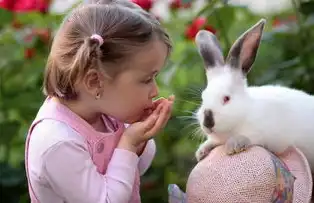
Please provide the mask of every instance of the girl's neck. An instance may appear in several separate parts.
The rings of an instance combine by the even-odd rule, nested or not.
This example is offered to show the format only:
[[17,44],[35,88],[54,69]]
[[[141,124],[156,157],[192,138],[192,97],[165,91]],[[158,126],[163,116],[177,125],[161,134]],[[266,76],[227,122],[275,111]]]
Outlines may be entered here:
[[93,109],[92,108],[88,108],[80,102],[75,100],[71,101],[68,101],[56,98],[53,98],[53,100],[57,102],[62,104],[68,108],[73,112],[79,116],[91,125],[93,126],[98,123],[101,119],[101,113],[93,111]]
[[56,98],[52,98],[57,102],[58,102],[62,104],[68,108],[73,112],[83,119],[93,127],[96,131],[103,132],[107,132],[109,131],[105,125],[103,120],[102,118],[102,114],[93,110],[93,108],[83,104],[80,102],[75,100],[73,101],[67,101]]

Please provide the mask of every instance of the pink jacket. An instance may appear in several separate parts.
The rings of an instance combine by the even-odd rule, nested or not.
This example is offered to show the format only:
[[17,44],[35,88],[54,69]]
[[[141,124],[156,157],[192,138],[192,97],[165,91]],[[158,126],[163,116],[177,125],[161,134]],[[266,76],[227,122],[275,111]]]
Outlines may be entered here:
[[143,153],[139,158],[135,153],[121,149],[115,149],[125,128],[124,124],[119,122],[104,115],[103,118],[105,125],[112,131],[107,133],[98,132],[84,120],[75,114],[63,105],[47,98],[38,113],[29,130],[26,142],[25,153],[25,162],[29,191],[32,203],[100,203],[141,203],[139,191],[140,177],[149,167],[155,154],[156,147],[154,141],[150,139]]

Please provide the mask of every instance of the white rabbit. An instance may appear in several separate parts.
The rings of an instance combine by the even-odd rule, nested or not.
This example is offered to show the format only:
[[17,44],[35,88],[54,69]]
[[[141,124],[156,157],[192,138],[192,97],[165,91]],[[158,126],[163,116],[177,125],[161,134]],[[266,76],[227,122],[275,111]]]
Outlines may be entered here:
[[256,86],[248,87],[247,83],[246,76],[254,62],[261,39],[266,20],[262,19],[241,35],[235,42],[231,48],[225,62],[219,44],[215,36],[209,32],[204,30],[199,31],[195,39],[196,45],[205,65],[207,80],[207,85],[202,94],[202,103],[200,107],[197,111],[197,118],[203,131],[207,134],[208,139],[199,148],[196,153],[196,157],[198,161],[205,157],[213,147],[221,144],[225,144],[227,153],[232,154],[244,150],[250,145],[262,145],[278,155],[290,146],[296,146],[304,153],[310,163],[313,170],[314,168],[314,97],[302,91],[275,85]]

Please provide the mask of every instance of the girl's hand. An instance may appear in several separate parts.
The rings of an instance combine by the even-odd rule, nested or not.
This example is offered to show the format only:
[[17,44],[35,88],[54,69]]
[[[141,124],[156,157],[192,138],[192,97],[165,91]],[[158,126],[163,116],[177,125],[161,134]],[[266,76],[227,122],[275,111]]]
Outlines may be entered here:
[[174,96],[172,96],[167,99],[160,99],[154,102],[153,112],[142,121],[137,122],[130,125],[124,132],[118,145],[118,148],[122,148],[133,152],[137,152],[138,146],[142,143],[147,141],[156,135],[161,129],[165,127],[171,115],[173,102],[174,100]]
[[139,156],[141,156],[147,144],[147,141],[146,141],[144,142],[143,142],[137,146],[137,149],[136,154]]

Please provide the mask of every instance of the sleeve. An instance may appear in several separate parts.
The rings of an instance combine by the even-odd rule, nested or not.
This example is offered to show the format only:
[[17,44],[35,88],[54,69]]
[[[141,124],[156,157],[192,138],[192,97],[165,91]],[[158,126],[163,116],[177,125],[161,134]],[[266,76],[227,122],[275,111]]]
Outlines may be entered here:
[[155,155],[156,151],[156,145],[154,140],[152,139],[148,141],[142,154],[140,157],[139,164],[139,169],[140,175],[143,175],[147,170],[150,166]]
[[[156,151],[156,145],[154,140],[152,139],[148,141],[142,154],[140,157],[139,164],[139,171],[141,176],[145,173],[150,166],[155,155]],[[129,127],[129,124],[124,123],[125,127],[125,128]]]
[[47,179],[56,193],[64,198],[66,202],[71,203],[128,203],[132,193],[132,190],[139,159],[136,154],[122,149],[115,149],[112,158],[108,165],[106,174],[104,175],[98,173],[96,167],[93,163],[88,152],[84,147],[74,142],[67,141],[55,145],[48,151],[44,154],[44,167],[45,175]]

